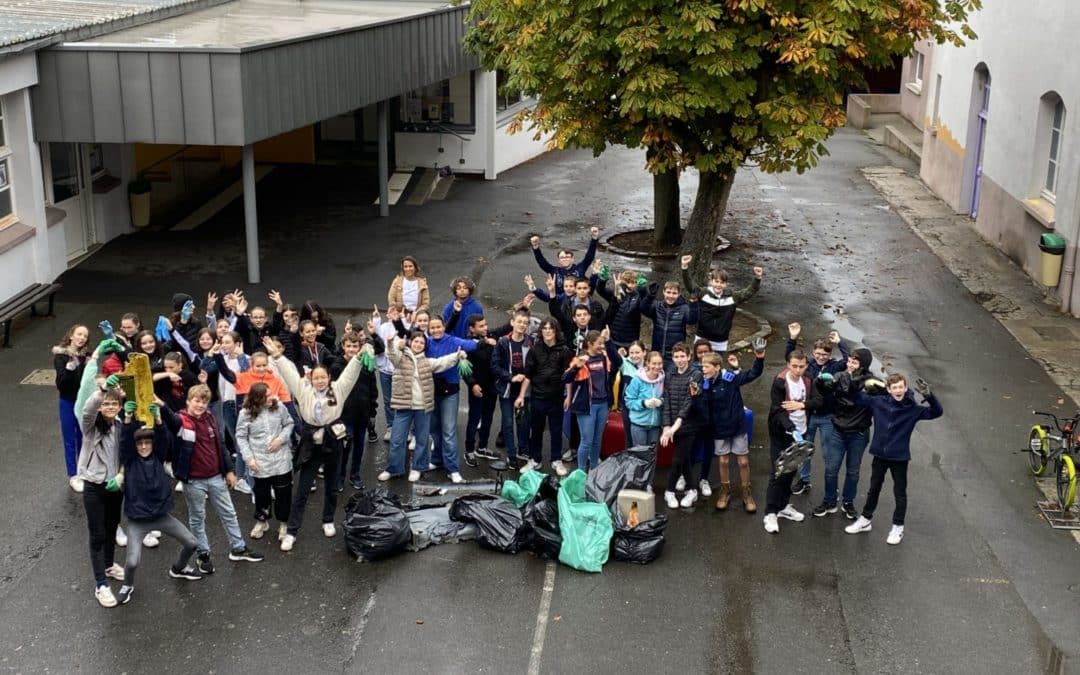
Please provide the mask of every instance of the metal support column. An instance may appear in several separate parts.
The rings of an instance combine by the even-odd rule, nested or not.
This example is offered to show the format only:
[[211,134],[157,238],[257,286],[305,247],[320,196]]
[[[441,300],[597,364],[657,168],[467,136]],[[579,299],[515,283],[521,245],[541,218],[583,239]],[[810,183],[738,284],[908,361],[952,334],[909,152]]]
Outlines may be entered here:
[[388,163],[388,115],[387,100],[377,102],[378,151],[379,193],[380,217],[389,217],[389,202],[388,179],[389,170]]
[[242,174],[245,228],[246,246],[248,273],[248,282],[257,285],[260,281],[259,245],[256,200],[256,187],[253,144],[243,145],[242,164]]

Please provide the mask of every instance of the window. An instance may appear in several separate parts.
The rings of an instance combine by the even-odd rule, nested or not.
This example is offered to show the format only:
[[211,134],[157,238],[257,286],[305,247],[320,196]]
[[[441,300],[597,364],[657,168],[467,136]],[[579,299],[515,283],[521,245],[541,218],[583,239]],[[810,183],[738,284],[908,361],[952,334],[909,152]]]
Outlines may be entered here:
[[913,71],[914,77],[914,83],[920,87],[923,83],[923,79],[925,63],[925,55],[921,52],[916,51],[914,57]]
[[0,101],[0,228],[6,227],[16,220],[11,188],[10,162],[12,153],[6,142],[5,116],[2,101]]
[[509,88],[507,82],[509,76],[507,72],[503,70],[496,70],[496,108],[497,112],[502,112],[521,102],[525,99],[522,92],[518,90]]
[[1062,135],[1065,117],[1065,107],[1059,97],[1054,105],[1050,125],[1048,158],[1046,175],[1041,195],[1053,203],[1056,191],[1061,151]]
[[473,80],[471,71],[409,92],[401,97],[401,128],[405,131],[437,131],[441,127],[457,130],[465,130],[475,125],[473,113]]

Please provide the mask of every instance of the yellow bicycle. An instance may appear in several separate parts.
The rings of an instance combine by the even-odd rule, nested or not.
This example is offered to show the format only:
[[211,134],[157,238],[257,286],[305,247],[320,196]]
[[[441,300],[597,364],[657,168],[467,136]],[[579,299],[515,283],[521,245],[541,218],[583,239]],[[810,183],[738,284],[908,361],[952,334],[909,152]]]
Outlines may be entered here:
[[1075,501],[1077,490],[1077,455],[1080,450],[1080,436],[1077,432],[1080,427],[1080,410],[1072,417],[1062,421],[1053,413],[1033,411],[1034,415],[1049,417],[1054,425],[1040,424],[1033,425],[1029,434],[1029,441],[1027,450],[1029,465],[1034,475],[1041,476],[1052,461],[1059,507],[1064,511],[1068,510]]

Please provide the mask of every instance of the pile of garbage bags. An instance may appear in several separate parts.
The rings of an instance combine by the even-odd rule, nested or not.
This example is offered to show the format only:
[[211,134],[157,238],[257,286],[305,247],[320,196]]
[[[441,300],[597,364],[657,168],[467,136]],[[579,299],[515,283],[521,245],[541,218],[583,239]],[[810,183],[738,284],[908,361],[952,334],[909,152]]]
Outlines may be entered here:
[[524,550],[586,572],[599,572],[609,559],[648,565],[659,557],[663,549],[668,517],[661,515],[631,527],[617,506],[618,493],[625,489],[641,489],[652,484],[655,464],[655,448],[637,447],[609,457],[588,475],[577,469],[562,481],[534,470],[523,474],[519,480],[505,482],[500,494],[467,494],[446,506],[406,511],[398,498],[383,487],[353,495],[346,508],[345,535],[347,551],[361,561],[379,560],[404,550],[419,551],[429,546],[475,539],[482,548],[513,555]]

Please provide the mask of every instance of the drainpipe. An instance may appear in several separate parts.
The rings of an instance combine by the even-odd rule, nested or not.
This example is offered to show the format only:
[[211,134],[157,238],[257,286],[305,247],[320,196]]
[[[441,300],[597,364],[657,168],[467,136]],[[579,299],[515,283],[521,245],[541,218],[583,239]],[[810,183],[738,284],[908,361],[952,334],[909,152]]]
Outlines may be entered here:
[[[1063,265],[1058,287],[1061,298],[1061,311],[1067,314],[1072,312],[1072,297],[1074,293],[1075,272],[1078,246],[1080,246],[1080,224],[1078,224],[1072,234],[1072,241],[1066,249]],[[1080,192],[1078,192],[1073,214],[1080,213]],[[1077,221],[1074,216],[1073,221]]]

